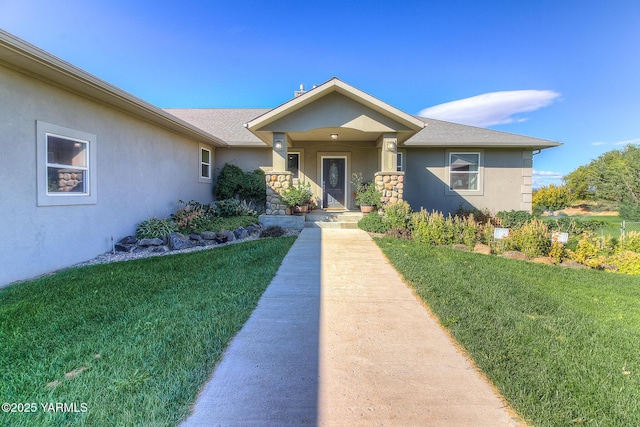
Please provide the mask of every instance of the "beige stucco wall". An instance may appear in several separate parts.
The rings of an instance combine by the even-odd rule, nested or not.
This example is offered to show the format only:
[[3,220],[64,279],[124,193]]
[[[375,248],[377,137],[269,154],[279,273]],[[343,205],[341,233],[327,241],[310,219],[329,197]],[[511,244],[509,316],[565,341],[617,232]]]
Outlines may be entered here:
[[[177,199],[207,201],[211,200],[212,183],[199,183],[199,143],[162,129],[109,108],[0,66],[0,146],[3,154],[0,158],[2,185],[0,209],[3,243],[0,247],[0,286],[18,280],[32,277],[86,260],[111,249],[111,235],[117,240],[135,232],[137,223],[151,216],[166,217],[175,211]],[[36,124],[37,120],[97,135],[97,204],[58,206],[37,206],[36,177]]]
[[[453,213],[462,206],[466,208],[488,209],[494,213],[504,210],[531,210],[531,150],[522,149],[468,148],[458,148],[451,150],[440,148],[406,148],[405,181],[405,200],[410,203],[413,209],[417,210],[423,207],[428,210],[434,210]],[[449,151],[462,152],[482,152],[481,189],[476,193],[452,192],[448,190],[448,177],[447,160]]]

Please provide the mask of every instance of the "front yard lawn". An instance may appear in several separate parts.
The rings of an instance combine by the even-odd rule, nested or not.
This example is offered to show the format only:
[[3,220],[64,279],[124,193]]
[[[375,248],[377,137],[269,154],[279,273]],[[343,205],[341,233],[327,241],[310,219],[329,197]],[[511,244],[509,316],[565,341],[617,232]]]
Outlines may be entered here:
[[[0,426],[88,425],[93,426],[175,425],[187,415],[199,389],[207,378],[229,342],[246,321],[296,238],[294,236],[253,241],[203,251],[70,269],[32,281],[22,283],[0,290],[0,402],[15,403],[14,412],[0,412]],[[24,413],[32,403],[36,404],[35,411]]]
[[434,247],[413,241],[380,238],[375,240],[393,264],[451,333],[517,412],[532,425],[541,426],[577,425],[594,426],[640,426],[640,278],[598,271],[568,269],[564,267],[543,265],[464,252],[442,247]]

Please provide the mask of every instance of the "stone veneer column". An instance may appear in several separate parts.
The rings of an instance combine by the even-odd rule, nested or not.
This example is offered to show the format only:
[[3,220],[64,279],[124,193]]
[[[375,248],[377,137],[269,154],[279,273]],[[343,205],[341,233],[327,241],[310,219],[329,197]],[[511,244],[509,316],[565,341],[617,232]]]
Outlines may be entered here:
[[392,171],[394,172],[386,172],[383,171],[375,173],[375,183],[376,187],[382,194],[381,200],[383,204],[382,209],[387,205],[403,201],[404,185],[404,172]]
[[266,173],[266,215],[285,215],[287,207],[282,201],[281,192],[291,187],[292,179],[292,172],[288,171],[281,172],[270,172]]

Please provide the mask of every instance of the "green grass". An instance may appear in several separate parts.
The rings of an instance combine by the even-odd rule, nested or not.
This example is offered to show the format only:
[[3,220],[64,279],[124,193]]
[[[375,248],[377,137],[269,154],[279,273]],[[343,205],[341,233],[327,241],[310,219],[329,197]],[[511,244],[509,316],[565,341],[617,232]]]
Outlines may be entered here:
[[[90,425],[94,426],[175,425],[187,415],[199,389],[207,378],[229,342],[249,317],[295,238],[284,237],[254,241],[197,252],[70,269],[40,279],[11,286],[0,291],[0,402],[43,403],[55,402],[85,404],[88,411],[77,413],[45,413],[40,407],[37,413],[0,413],[0,426]],[[64,378],[66,374],[81,369],[85,370],[74,378]]]
[[412,241],[384,238],[375,240],[394,265],[429,306],[518,413],[534,426],[584,425],[589,426],[640,426],[640,278],[597,271],[567,269],[457,251],[447,248],[426,246]]

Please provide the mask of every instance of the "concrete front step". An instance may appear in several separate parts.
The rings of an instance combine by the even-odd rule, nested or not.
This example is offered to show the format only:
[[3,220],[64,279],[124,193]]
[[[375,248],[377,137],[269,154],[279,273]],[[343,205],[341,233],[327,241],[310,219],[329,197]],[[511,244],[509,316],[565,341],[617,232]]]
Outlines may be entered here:
[[306,215],[305,222],[305,228],[337,228],[354,229],[358,228],[357,223],[363,216],[362,212],[354,211],[336,211],[314,210]]

